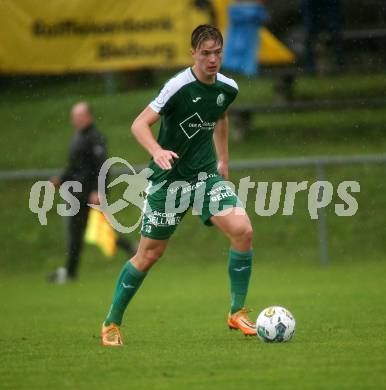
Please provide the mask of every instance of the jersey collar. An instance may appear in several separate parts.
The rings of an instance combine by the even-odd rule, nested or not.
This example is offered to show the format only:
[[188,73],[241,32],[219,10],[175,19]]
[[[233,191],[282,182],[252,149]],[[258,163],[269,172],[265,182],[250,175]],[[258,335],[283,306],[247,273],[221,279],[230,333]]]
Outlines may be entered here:
[[193,67],[189,67],[189,69],[191,73],[195,79],[199,84],[209,88],[211,88],[216,85],[217,81],[217,75],[216,73],[215,80],[212,84],[210,84],[204,83],[198,79],[192,68]]

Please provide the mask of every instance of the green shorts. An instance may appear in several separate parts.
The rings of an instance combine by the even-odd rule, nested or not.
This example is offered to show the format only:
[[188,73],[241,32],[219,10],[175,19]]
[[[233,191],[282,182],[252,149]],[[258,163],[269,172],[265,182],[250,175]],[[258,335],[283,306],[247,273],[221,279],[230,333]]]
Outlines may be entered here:
[[158,240],[164,240],[170,238],[174,231],[190,208],[192,208],[192,214],[199,216],[204,224],[208,226],[212,225],[210,218],[215,215],[224,210],[231,207],[243,207],[242,203],[236,195],[234,191],[233,185],[218,174],[212,173],[202,180],[197,180],[192,182],[176,181],[170,184],[166,184],[155,191],[151,190],[157,186],[152,183],[148,187],[144,205],[141,230],[143,236]]

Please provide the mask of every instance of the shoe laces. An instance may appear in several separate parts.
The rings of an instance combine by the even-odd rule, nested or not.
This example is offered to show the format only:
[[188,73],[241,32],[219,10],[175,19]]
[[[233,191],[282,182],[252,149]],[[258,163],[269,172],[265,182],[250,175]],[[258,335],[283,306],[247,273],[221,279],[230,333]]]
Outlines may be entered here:
[[252,325],[254,325],[254,324],[250,319],[248,315],[248,313],[252,312],[252,309],[244,307],[241,309],[240,310],[240,316],[247,322]]

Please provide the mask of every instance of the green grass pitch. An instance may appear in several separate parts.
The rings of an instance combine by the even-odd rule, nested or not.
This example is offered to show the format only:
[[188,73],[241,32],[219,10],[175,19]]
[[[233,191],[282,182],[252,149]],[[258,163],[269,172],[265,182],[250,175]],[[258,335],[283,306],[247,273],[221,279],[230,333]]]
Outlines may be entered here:
[[238,332],[228,330],[225,322],[228,305],[228,292],[225,260],[219,250],[215,258],[199,251],[200,245],[191,245],[188,250],[196,252],[189,261],[176,259],[176,251],[171,250],[171,257],[155,267],[127,311],[123,329],[124,347],[117,349],[101,347],[99,337],[100,325],[108,307],[118,264],[93,263],[89,249],[80,283],[63,286],[48,286],[43,282],[44,273],[38,273],[10,276],[0,279],[0,292],[2,299],[2,328],[0,343],[3,358],[0,363],[1,389],[49,389],[82,388],[115,389],[122,388],[145,389],[232,389],[236,388],[307,389],[379,389],[385,384],[385,331],[386,314],[384,308],[386,289],[384,278],[386,271],[385,263],[372,261],[351,266],[331,266],[323,269],[316,264],[286,265],[285,261],[262,265],[257,254],[248,302],[255,310],[254,315],[265,306],[278,303],[292,310],[297,320],[297,330],[293,340],[285,344],[264,344],[255,337],[246,337]]

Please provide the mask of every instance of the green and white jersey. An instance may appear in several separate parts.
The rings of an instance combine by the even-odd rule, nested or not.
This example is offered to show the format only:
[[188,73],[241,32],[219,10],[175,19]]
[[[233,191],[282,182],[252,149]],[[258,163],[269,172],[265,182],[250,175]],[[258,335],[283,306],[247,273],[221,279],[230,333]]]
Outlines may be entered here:
[[158,142],[164,149],[174,151],[180,157],[175,161],[171,170],[162,170],[151,160],[149,166],[154,172],[150,179],[154,182],[179,180],[191,181],[197,178],[198,172],[217,173],[217,165],[213,134],[214,128],[218,120],[238,94],[238,87],[235,81],[218,72],[214,84],[204,84],[196,78],[191,68],[187,68],[167,81],[157,96],[149,105],[153,110],[161,115],[161,122]]

